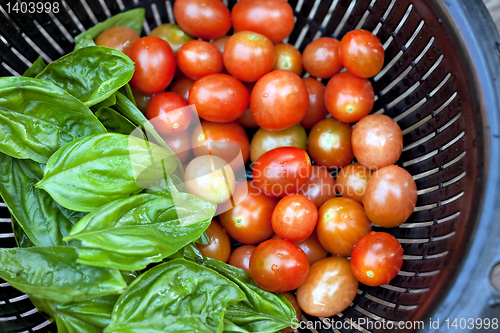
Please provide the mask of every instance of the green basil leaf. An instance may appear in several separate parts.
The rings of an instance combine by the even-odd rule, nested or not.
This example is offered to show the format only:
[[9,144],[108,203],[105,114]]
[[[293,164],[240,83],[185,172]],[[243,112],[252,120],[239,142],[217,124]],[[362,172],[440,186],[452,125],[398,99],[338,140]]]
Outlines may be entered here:
[[75,50],[83,47],[95,45],[94,41],[101,33],[110,28],[118,26],[125,26],[131,28],[136,31],[140,35],[141,33],[145,15],[145,8],[137,8],[113,16],[102,22],[97,24],[91,28],[75,37]]
[[180,332],[191,332],[204,333],[223,332],[223,317],[228,306],[243,299],[244,295],[237,285],[212,270],[183,259],[174,259],[174,260],[155,266],[137,278],[118,300],[113,311],[110,325],[103,331],[107,333]]
[[44,70],[47,65],[45,63],[42,57],[40,55],[33,63],[31,67],[27,69],[23,75],[25,77],[30,77],[34,78],[35,77]]
[[110,107],[115,105],[116,103],[116,96],[117,95],[113,94],[111,96],[100,102],[92,106],[91,109],[94,113],[100,109],[101,108],[106,107]]
[[93,134],[106,133],[105,129],[89,109],[78,100],[63,90],[46,82],[36,79],[24,77],[1,77],[0,82],[0,152],[21,159],[31,159],[37,162],[46,163],[49,157],[62,146],[73,141],[77,138]]
[[122,94],[131,101],[132,101],[134,105],[137,105],[129,82],[127,84],[120,88],[119,91]]
[[116,111],[108,107],[101,107],[95,114],[97,118],[98,118],[108,131],[112,133],[131,134],[137,127],[126,118]]
[[150,184],[170,173],[176,168],[178,160],[172,152],[168,150],[138,138],[121,134],[109,133],[90,136],[76,140],[55,152],[47,162],[43,179],[36,185],[46,191],[62,206],[72,210],[87,212],[107,203],[139,192]]
[[[142,269],[152,262],[158,262],[199,238],[209,225],[215,211],[215,205],[186,193],[179,193],[174,201],[168,192],[167,195],[143,193],[112,202],[89,214],[75,225],[66,240],[77,239],[82,242],[82,246],[79,250],[79,262],[83,264],[116,268],[123,270],[137,270]],[[189,216],[194,223],[180,224],[178,215]]]
[[34,247],[22,249],[16,248],[0,249],[0,277],[8,282],[15,288],[25,293],[63,303],[85,299],[91,296],[96,297],[121,293],[126,285],[119,271],[114,269],[88,266],[76,263],[78,256],[75,248],[66,246],[56,246],[52,247]]
[[130,58],[121,52],[110,48],[95,46],[91,46],[76,50],[62,57],[48,65],[36,78],[55,84],[83,102],[86,106],[91,106],[100,102],[108,98],[131,79],[134,71],[134,64]]
[[15,217],[11,216],[11,224],[15,239],[18,246],[18,247],[25,248],[35,246],[35,245],[29,238],[18,222],[15,218]]

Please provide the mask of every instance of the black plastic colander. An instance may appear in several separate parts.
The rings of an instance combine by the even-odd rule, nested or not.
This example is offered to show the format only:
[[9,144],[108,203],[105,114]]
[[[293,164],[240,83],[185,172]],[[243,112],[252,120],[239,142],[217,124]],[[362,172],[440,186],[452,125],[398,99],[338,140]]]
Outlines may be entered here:
[[[389,230],[403,244],[405,259],[401,272],[390,284],[377,288],[361,286],[352,305],[341,314],[334,317],[333,328],[331,319],[306,317],[313,332],[408,332],[418,330],[428,332],[499,332],[500,329],[478,327],[500,316],[500,276],[500,238],[500,38],[482,2],[478,0],[360,0],[356,1],[330,0],[321,1],[289,0],[296,13],[296,25],[288,41],[303,50],[309,42],[321,36],[341,37],[349,30],[363,28],[374,32],[384,44],[386,59],[383,70],[372,80],[376,93],[375,113],[384,113],[397,121],[404,133],[404,149],[399,163],[414,176],[419,190],[416,210],[408,221],[398,228]],[[173,22],[173,1],[159,0],[52,0],[60,4],[58,13],[33,14],[8,11],[8,3],[14,4],[15,0],[0,0],[0,76],[22,74],[40,54],[48,63],[73,49],[73,37],[96,23],[122,11],[141,6],[146,8],[145,34],[160,23]],[[47,332],[56,330],[34,308],[27,297],[0,280],[0,332]],[[9,212],[4,204],[0,203],[0,246],[15,247]],[[407,328],[389,329],[400,321]],[[231,7],[235,1],[225,1]]]

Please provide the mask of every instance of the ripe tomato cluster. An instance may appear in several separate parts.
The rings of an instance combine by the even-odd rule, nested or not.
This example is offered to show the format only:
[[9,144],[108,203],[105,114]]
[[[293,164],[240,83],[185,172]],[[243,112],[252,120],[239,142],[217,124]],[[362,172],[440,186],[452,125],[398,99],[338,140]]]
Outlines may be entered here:
[[[297,303],[291,293],[286,295],[305,312],[315,316],[332,316],[345,309],[355,298],[359,282],[371,286],[387,284],[398,274],[403,262],[403,248],[390,233],[372,231],[372,225],[388,228],[399,226],[407,220],[416,206],[417,188],[412,176],[396,164],[404,148],[402,131],[394,120],[382,114],[371,114],[375,95],[370,79],[380,71],[384,63],[384,49],[379,39],[370,32],[362,29],[350,31],[340,40],[330,37],[322,37],[313,41],[301,52],[292,45],[282,42],[294,29],[294,15],[291,6],[285,0],[240,0],[231,11],[219,0],[176,0],[174,7],[175,23],[156,27],[148,37],[134,36],[121,41],[105,36],[99,40],[100,44],[121,49],[136,63],[136,70],[131,81],[136,102],[186,167],[187,189],[194,194],[218,204],[230,203],[231,209],[223,211],[207,230],[211,243],[198,246],[202,254],[231,264],[248,272],[258,286],[272,292],[295,291]],[[233,174],[251,160],[253,181],[237,182]],[[202,119],[201,124],[192,124],[196,114]],[[243,162],[234,159],[235,147]],[[221,174],[209,174],[211,170],[222,170]],[[235,32],[230,36],[226,35],[232,26]],[[196,158],[187,163],[193,153]]]

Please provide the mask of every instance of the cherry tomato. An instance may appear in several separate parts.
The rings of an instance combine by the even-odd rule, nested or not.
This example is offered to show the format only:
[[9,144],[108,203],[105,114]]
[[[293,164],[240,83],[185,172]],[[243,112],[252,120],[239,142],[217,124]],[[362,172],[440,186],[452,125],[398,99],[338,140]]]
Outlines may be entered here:
[[202,1],[196,0],[178,0],[174,2],[174,15],[175,19],[181,28],[187,33],[195,37],[208,40],[220,38],[227,34],[227,33],[231,27],[231,13],[225,4],[220,0],[206,0]]
[[157,37],[142,37],[132,44],[127,54],[131,60],[135,62],[135,71],[129,83],[142,92],[148,94],[155,94],[164,90],[171,82],[174,76],[176,65],[175,56],[169,44],[163,40]]
[[340,58],[339,49],[340,43],[337,39],[330,37],[322,37],[315,40],[306,46],[303,53],[303,64],[304,68],[311,76],[323,79],[328,79],[340,72],[343,67]]
[[185,131],[189,126],[191,122],[193,113],[186,100],[181,96],[175,93],[169,92],[164,92],[154,95],[150,100],[146,109],[146,117],[152,124],[159,133],[170,135]]
[[153,29],[149,35],[161,38],[167,42],[171,47],[175,55],[183,45],[189,41],[193,40],[193,37],[187,34],[176,24],[167,23],[159,26]]
[[395,237],[385,232],[371,232],[360,240],[357,244],[351,256],[351,267],[352,271],[358,280],[362,283],[369,286],[378,286],[388,284],[399,272],[403,263],[403,250],[401,245]]
[[306,255],[300,248],[287,240],[279,239],[270,239],[258,245],[251,256],[250,263],[250,274],[255,283],[261,288],[267,291],[274,292],[283,292],[295,289],[305,280],[309,271],[309,263]]
[[280,147],[269,151],[263,154],[253,165],[253,180],[255,185],[264,193],[269,196],[280,197],[290,194],[297,193],[300,188],[309,180],[312,170],[310,159],[308,155],[304,150],[294,147]]
[[362,165],[370,169],[375,169],[390,165],[395,164],[401,155],[403,147],[403,137],[402,132],[398,124],[391,118],[385,115],[377,114],[371,114],[360,120],[356,125],[352,133],[352,148],[357,161]]
[[239,242],[246,244],[255,244],[263,241],[271,237],[274,233],[271,222],[272,213],[277,203],[277,199],[266,196],[250,182],[246,183],[240,183],[236,184],[235,194],[241,193],[238,187],[248,186],[248,193],[242,198],[233,198],[237,205],[233,208],[223,213],[219,217],[222,225],[230,236]]
[[237,121],[243,126],[247,128],[258,128],[259,126],[255,121],[253,117],[250,109],[249,108],[245,110],[245,111],[240,117]]
[[386,228],[397,227],[406,221],[413,212],[417,201],[417,189],[416,184],[411,175],[404,169],[395,165],[391,165],[379,169],[371,175],[366,187],[365,194],[362,200],[368,218],[375,224]]
[[179,68],[185,76],[191,79],[196,80],[206,75],[220,73],[223,67],[222,55],[219,51],[216,46],[206,41],[198,40],[194,40],[188,42],[181,47],[177,55],[177,60]]
[[237,120],[244,112],[247,109],[249,101],[249,93],[245,86],[239,81],[230,75],[222,74],[212,74],[203,77],[196,81],[191,88],[189,94],[189,104],[194,104],[200,117],[206,120],[214,122],[229,122]]
[[275,70],[279,69],[283,70],[287,70],[291,71],[300,76],[303,70],[302,63],[302,56],[299,50],[292,45],[287,43],[280,43],[275,45],[275,61],[272,69]]
[[328,253],[326,249],[322,246],[318,238],[316,231],[314,231],[308,238],[302,241],[296,242],[294,244],[300,247],[304,252],[308,258],[310,265],[312,265],[323,258],[327,257]]
[[282,238],[294,242],[302,241],[309,237],[314,231],[318,218],[318,211],[314,203],[309,199],[303,195],[299,194],[290,194],[281,199],[276,206],[272,215],[272,226],[275,233]]
[[353,163],[348,165],[344,167],[338,172],[336,180],[336,189],[337,193],[343,197],[352,199],[356,201],[361,203],[366,189],[366,186],[371,175],[371,171],[357,163]]
[[308,182],[301,188],[299,192],[307,197],[314,202],[317,208],[318,208],[324,203],[331,198],[336,197],[335,188],[335,181],[333,177],[327,169],[323,166],[313,165],[312,168],[311,176]]
[[329,200],[319,208],[319,217],[317,227],[317,234],[320,241],[324,248],[334,255],[346,257],[350,256],[353,249],[357,242],[371,231],[371,223],[368,219],[361,204],[351,199],[338,197]]
[[140,111],[144,113],[146,112],[147,105],[149,101],[153,95],[149,94],[146,94],[142,92],[136,88],[132,86],[131,87],[132,93],[136,104]]
[[174,134],[175,135],[167,135],[162,137],[166,143],[179,159],[181,163],[184,163],[191,155],[192,148],[191,143],[191,135],[188,130],[183,132]]
[[325,118],[328,113],[324,102],[325,86],[323,83],[314,78],[303,78],[303,80],[305,85],[308,92],[309,102],[306,114],[302,121],[300,123],[304,128],[309,129],[313,127],[316,123]]
[[298,124],[287,129],[279,131],[270,131],[260,128],[253,136],[250,147],[250,158],[252,162],[255,162],[260,156],[266,152],[279,147],[295,147],[306,150],[307,146],[307,135],[305,129]]
[[298,303],[302,310],[309,315],[320,317],[330,317],[340,313],[348,307],[353,301],[356,296],[359,283],[352,272],[350,265],[349,260],[341,257],[329,257],[316,262],[311,268],[306,280],[297,288],[296,295]]
[[373,77],[382,69],[384,61],[384,50],[381,41],[372,33],[366,30],[359,29],[348,32],[342,39],[340,43],[340,59],[344,67],[351,73],[359,77],[366,78]]
[[333,118],[327,118],[317,123],[311,130],[308,137],[308,151],[312,159],[319,165],[324,166],[329,169],[338,169],[350,163],[354,156],[351,144],[351,137],[352,129],[351,125],[343,123]]
[[115,49],[124,53],[127,54],[128,51],[133,43],[137,41],[140,37],[138,33],[134,30],[128,27],[122,26],[117,26],[108,29],[102,32],[95,40],[95,44],[98,46],[103,46]]
[[255,245],[243,245],[234,249],[229,258],[228,263],[233,266],[243,269],[246,273],[250,274],[250,267],[249,269],[250,258],[256,247]]
[[217,48],[222,55],[227,41],[230,37],[231,36],[227,35],[213,41],[212,44],[217,47]]
[[[288,292],[281,293],[290,303],[293,307],[296,313],[297,323],[299,323],[301,319],[302,312],[299,306],[295,296]],[[281,330],[281,332],[286,333],[291,333],[294,331],[291,326]]]
[[182,96],[184,99],[189,100],[189,91],[195,81],[184,76],[182,76],[174,80],[170,87],[169,91],[172,92],[176,93]]
[[232,168],[221,157],[207,155],[203,155],[195,158],[188,164],[185,170],[185,184],[188,192],[203,199],[217,204],[225,202],[231,197],[235,187],[235,177]]
[[231,12],[235,31],[241,31],[245,30],[254,31],[267,36],[275,44],[281,41],[291,33],[294,27],[294,13],[292,8],[288,2],[283,0],[241,0],[235,4]]
[[230,74],[242,81],[249,82],[254,82],[272,69],[275,57],[275,52],[273,43],[265,36],[255,32],[247,31],[242,31],[236,33],[229,38],[225,45],[223,55],[223,64]]
[[198,248],[203,256],[212,258],[223,262],[227,262],[230,256],[231,252],[231,246],[229,237],[220,224],[216,221],[212,221],[206,231],[208,236],[210,239],[210,243],[205,245],[196,244]]
[[265,129],[274,131],[286,129],[300,123],[307,112],[309,100],[307,89],[302,79],[297,75],[289,71],[281,70],[277,70],[264,75],[255,85],[251,93],[250,108],[253,116],[259,126]]
[[324,98],[326,107],[331,115],[338,120],[347,123],[355,122],[369,114],[373,107],[374,103],[374,90],[369,80],[364,78],[357,77],[347,72],[343,72],[335,75],[331,78],[326,87]]

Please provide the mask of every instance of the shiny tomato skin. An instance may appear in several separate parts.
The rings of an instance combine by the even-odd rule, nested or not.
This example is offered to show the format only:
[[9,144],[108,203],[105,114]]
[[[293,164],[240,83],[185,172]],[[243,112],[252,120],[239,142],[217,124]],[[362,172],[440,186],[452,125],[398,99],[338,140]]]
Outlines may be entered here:
[[306,114],[302,121],[300,123],[303,127],[307,129],[311,129],[316,123],[325,118],[328,113],[326,108],[324,99],[325,91],[325,85],[321,82],[314,78],[309,77],[303,79],[305,85],[308,92],[309,102]]
[[279,131],[270,131],[260,128],[254,134],[251,142],[250,153],[250,158],[252,162],[255,162],[260,156],[266,152],[279,147],[295,147],[306,150],[307,144],[307,135],[305,129],[298,124],[287,129]]
[[390,165],[395,164],[401,155],[403,147],[403,135],[400,127],[393,119],[385,115],[379,114],[371,114],[360,120],[356,125],[352,133],[352,147],[354,155],[360,164],[370,169],[375,169]]
[[227,41],[230,37],[231,36],[227,35],[213,41],[212,44],[217,47],[221,54],[222,56],[225,46],[225,45]]
[[179,159],[181,163],[185,163],[192,154],[191,135],[188,130],[183,132],[174,134],[175,135],[170,135],[162,136],[166,143]]
[[196,0],[178,0],[174,2],[174,15],[175,19],[181,28],[191,36],[207,40],[220,38],[227,34],[227,33],[231,27],[231,15],[229,10],[225,4],[220,0],[206,0],[202,1]]
[[223,53],[223,62],[225,67],[229,73],[238,79],[245,82],[254,82],[271,70],[274,64],[275,56],[275,51],[273,43],[265,36],[255,32],[247,31],[240,31],[231,36],[226,42]]
[[351,199],[339,197],[335,197],[323,204],[319,210],[319,217],[316,231],[319,239],[324,248],[331,253],[338,256],[349,257],[354,247],[358,241],[372,230],[371,222],[368,219],[361,204]]
[[255,245],[242,245],[233,250],[229,258],[228,263],[233,266],[237,267],[243,270],[250,275],[250,270],[249,265],[251,256],[254,251],[256,247]]
[[253,165],[253,184],[268,196],[277,197],[281,197],[290,194],[297,193],[302,186],[307,183],[311,175],[312,169],[310,158],[304,150],[294,147],[280,147],[269,151],[263,154]]
[[368,218],[375,224],[387,228],[397,227],[405,222],[413,212],[417,201],[417,186],[412,176],[404,169],[398,166],[390,165],[379,169],[371,175],[366,187],[365,194],[362,200]]
[[189,104],[194,104],[198,114],[203,119],[214,122],[231,122],[237,120],[244,112],[247,109],[249,101],[249,94],[247,88],[239,81],[230,75],[222,74],[211,74],[198,79],[191,88],[189,94]]
[[371,171],[368,169],[357,163],[353,163],[348,165],[344,167],[339,171],[335,180],[336,184],[335,187],[338,194],[343,197],[352,199],[360,203],[362,202],[368,181],[371,175]]
[[369,78],[375,76],[383,67],[385,56],[383,46],[379,38],[369,31],[361,29],[349,31],[341,40],[340,45],[340,59],[344,67],[352,74],[364,78]]
[[318,218],[318,211],[315,204],[308,198],[301,194],[290,194],[281,199],[276,206],[272,215],[272,226],[274,231],[280,238],[288,240],[292,242],[298,242],[306,239],[314,232]]
[[374,91],[371,82],[367,79],[357,77],[347,72],[343,72],[336,75],[331,78],[326,86],[324,99],[327,110],[336,119],[346,123],[352,123],[357,121],[369,114],[373,107],[374,103]]
[[311,176],[308,182],[300,189],[299,193],[303,194],[307,197],[314,202],[317,208],[321,207],[326,201],[336,196],[335,187],[336,182],[330,172],[323,166],[313,165],[312,168]]
[[193,113],[186,100],[181,96],[175,93],[169,92],[163,92],[153,96],[147,105],[146,112],[146,117],[152,124],[159,133],[164,134],[171,135],[185,131],[190,126],[193,114]]
[[206,231],[208,236],[210,239],[210,243],[205,245],[196,244],[203,256],[209,257],[223,262],[227,262],[230,256],[231,252],[231,246],[229,237],[220,224],[216,221],[212,221]]
[[130,81],[130,84],[142,92],[148,94],[155,94],[164,90],[171,82],[175,74],[176,64],[175,56],[169,44],[162,39],[155,37],[142,37],[131,45],[127,54],[131,60],[135,62],[135,70],[133,76]]
[[309,273],[306,279],[297,289],[296,294],[297,300],[303,312],[313,316],[322,317],[331,317],[345,310],[353,301],[356,296],[359,283],[352,272],[349,260],[341,257],[330,257],[320,260],[311,266]]
[[112,48],[120,51],[126,54],[130,48],[130,46],[140,38],[139,34],[134,30],[128,27],[124,26],[116,26],[108,29],[102,32],[95,40],[95,44],[98,46],[102,46]]
[[178,25],[169,23],[165,23],[153,29],[149,35],[149,36],[153,36],[161,38],[167,42],[171,47],[175,55],[183,45],[190,41],[194,38],[185,33]]
[[174,92],[182,96],[184,99],[189,100],[189,91],[195,81],[184,76],[180,76],[173,81],[169,89],[170,92]]
[[283,292],[295,289],[300,286],[307,276],[309,269],[309,263],[306,255],[300,248],[287,240],[279,239],[270,239],[258,245],[251,256],[250,263],[250,274],[255,283],[261,288],[270,292]]
[[308,238],[302,241],[296,242],[294,244],[300,247],[304,252],[308,258],[309,262],[311,266],[318,261],[328,256],[328,251],[322,246],[318,238],[316,230]]
[[291,71],[298,75],[302,75],[303,68],[302,63],[302,56],[299,50],[292,45],[287,43],[279,43],[274,46],[275,48],[275,61],[272,70],[282,69]]
[[351,255],[351,269],[358,280],[362,283],[369,286],[378,286],[388,284],[399,272],[403,263],[403,249],[401,245],[395,237],[385,232],[372,232],[361,239],[357,244]]
[[309,97],[306,86],[299,76],[289,71],[281,70],[275,70],[265,75],[257,81],[252,91],[250,99],[250,108],[255,121],[263,128],[267,130],[276,131],[283,130],[300,123],[306,114],[308,109]]
[[330,37],[322,37],[315,40],[306,46],[303,53],[303,64],[305,69],[311,76],[323,79],[328,79],[340,72],[343,67],[340,61],[339,47],[340,43],[337,39]]
[[350,163],[354,157],[351,141],[351,137],[352,129],[351,125],[344,123],[332,118],[326,118],[326,119],[319,121],[311,130],[308,137],[308,151],[312,159],[319,165],[324,166],[329,169],[338,169]]
[[235,4],[231,12],[235,31],[243,31],[245,30],[257,32],[266,36],[275,44],[280,42],[290,34],[294,27],[294,13],[292,8],[288,2],[283,0],[241,0]]
[[229,235],[236,240],[244,244],[256,244],[270,238],[274,233],[271,221],[272,213],[277,203],[277,199],[269,197],[264,194],[250,182],[236,184],[235,194],[240,193],[239,188],[243,186],[248,186],[248,192],[246,196],[237,198],[233,197],[237,205],[231,209],[223,213],[219,216],[221,224]]
[[206,41],[198,40],[194,40],[186,43],[180,48],[177,54],[177,62],[180,70],[185,76],[191,79],[196,80],[206,75],[219,73],[222,71],[223,67],[222,55],[216,46]]

